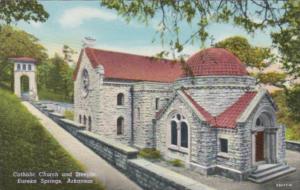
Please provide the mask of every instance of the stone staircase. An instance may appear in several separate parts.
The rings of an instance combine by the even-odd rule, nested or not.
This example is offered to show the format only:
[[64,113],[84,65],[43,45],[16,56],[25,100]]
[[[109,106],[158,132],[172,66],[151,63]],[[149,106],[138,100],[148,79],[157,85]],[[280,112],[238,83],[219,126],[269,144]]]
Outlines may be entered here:
[[296,169],[285,164],[265,164],[258,166],[258,168],[253,172],[252,172],[248,178],[248,180],[249,180],[256,183],[262,183],[273,179],[287,174],[295,171]]

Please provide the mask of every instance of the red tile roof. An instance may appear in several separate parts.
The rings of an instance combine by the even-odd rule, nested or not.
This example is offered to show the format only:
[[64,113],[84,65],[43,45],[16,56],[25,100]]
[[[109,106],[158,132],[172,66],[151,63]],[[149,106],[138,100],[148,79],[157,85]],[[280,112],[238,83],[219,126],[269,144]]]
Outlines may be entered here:
[[195,107],[198,111],[206,120],[206,121],[210,123],[210,122],[214,122],[215,120],[215,118],[206,110],[195,101],[186,91],[182,90],[182,91],[189,100]]
[[18,57],[14,58],[10,58],[10,60],[17,62],[21,62],[32,63],[36,63],[37,62],[36,59],[29,57]]
[[239,76],[248,75],[245,65],[241,63],[241,61],[233,54],[225,49],[221,48],[209,48],[198,52],[192,56],[187,60],[187,67],[190,72],[185,73],[184,76],[200,76],[221,75],[232,75]]
[[[130,54],[126,53],[115,52],[90,48],[85,48],[84,50],[92,65],[95,69],[98,65],[102,65],[104,68],[105,78],[117,79],[128,80],[145,81],[166,82],[173,82],[182,75],[181,65],[175,61],[163,59],[159,59],[152,57],[143,56]],[[75,80],[79,68],[82,51],[73,77]]]
[[184,91],[183,92],[199,112],[206,120],[209,124],[217,128],[235,128],[236,126],[236,121],[240,115],[247,107],[255,96],[257,92],[247,92],[238,99],[234,104],[229,107],[223,112],[217,116],[215,117],[214,117],[207,111],[201,106],[188,94]]
[[247,107],[250,103],[253,98],[255,97],[256,93],[257,92],[247,92],[239,98],[234,104],[229,107],[223,112],[219,115],[217,117],[217,123],[216,127],[222,127],[235,128],[236,124],[236,121],[240,115]]

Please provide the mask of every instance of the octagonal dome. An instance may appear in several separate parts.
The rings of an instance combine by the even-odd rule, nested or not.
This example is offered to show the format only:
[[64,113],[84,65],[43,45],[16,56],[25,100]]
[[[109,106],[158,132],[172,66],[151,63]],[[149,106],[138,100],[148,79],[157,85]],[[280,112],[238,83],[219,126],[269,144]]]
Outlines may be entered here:
[[244,64],[233,54],[225,49],[221,48],[208,48],[196,53],[187,60],[187,71],[184,75],[185,77],[188,76],[207,76],[222,75],[239,76],[243,76],[248,75],[248,73]]

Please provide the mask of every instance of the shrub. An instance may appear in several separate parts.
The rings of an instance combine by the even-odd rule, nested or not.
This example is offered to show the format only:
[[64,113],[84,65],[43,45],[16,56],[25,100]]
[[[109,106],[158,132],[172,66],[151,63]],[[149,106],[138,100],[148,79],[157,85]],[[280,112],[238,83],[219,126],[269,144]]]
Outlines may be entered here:
[[170,160],[169,163],[176,167],[183,167],[184,165],[181,160],[177,159],[173,159],[175,160]]
[[144,158],[151,159],[157,159],[161,158],[160,151],[157,150],[153,148],[145,148],[143,149],[139,152],[139,155]]
[[72,111],[67,110],[65,111],[64,112],[64,116],[65,118],[70,120],[74,120],[74,112]]

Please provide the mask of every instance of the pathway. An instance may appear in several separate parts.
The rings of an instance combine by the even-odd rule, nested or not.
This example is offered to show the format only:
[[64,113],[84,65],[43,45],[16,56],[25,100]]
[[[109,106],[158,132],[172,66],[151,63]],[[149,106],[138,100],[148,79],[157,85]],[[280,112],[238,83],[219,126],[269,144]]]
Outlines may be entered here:
[[28,102],[21,102],[26,106],[29,111],[39,119],[41,123],[60,144],[66,150],[77,160],[86,168],[86,172],[91,172],[96,174],[96,179],[102,182],[108,190],[138,190],[142,189],[124,175],[110,165],[104,160],[87,147],[66,131],[49,118],[42,113],[32,105]]

